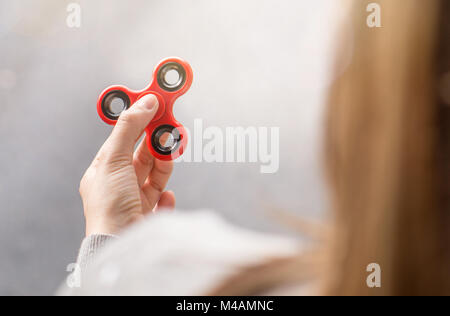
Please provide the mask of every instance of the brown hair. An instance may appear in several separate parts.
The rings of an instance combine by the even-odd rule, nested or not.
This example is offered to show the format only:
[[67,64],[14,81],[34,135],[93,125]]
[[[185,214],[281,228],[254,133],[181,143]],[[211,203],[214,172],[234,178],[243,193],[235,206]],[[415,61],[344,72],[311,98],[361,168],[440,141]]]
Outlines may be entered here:
[[[365,28],[362,14],[355,14],[356,45],[352,63],[331,90],[326,154],[335,216],[329,254],[328,267],[324,287],[329,294],[439,294],[448,289],[445,270],[449,267],[447,227],[447,205],[443,204],[443,188],[447,187],[450,179],[445,176],[445,165],[440,153],[444,148],[441,139],[440,107],[437,94],[438,80],[438,44],[446,38],[439,39],[441,7],[445,1],[432,0],[426,1],[415,0],[395,1],[380,1],[383,9],[383,27],[379,29]],[[369,289],[365,283],[367,275],[366,266],[371,263],[377,263],[382,267],[383,283],[381,288],[376,290]],[[367,1],[358,1],[354,9],[363,12]]]
[[[354,43],[352,61],[337,80],[330,92],[326,140],[326,164],[331,191],[332,215],[330,229],[321,247],[312,254],[302,254],[297,258],[280,260],[249,269],[221,285],[213,294],[254,294],[289,282],[304,280],[308,277],[314,277],[323,294],[350,295],[388,295],[449,294],[450,282],[447,271],[450,266],[449,194],[450,178],[448,106],[440,97],[443,91],[448,94],[450,80],[441,80],[449,70],[449,0],[379,0],[382,10],[382,28],[369,28],[366,23],[368,1],[355,0],[353,5],[352,24]],[[367,266],[372,263],[380,264],[382,271],[382,288],[371,289],[366,285]]]

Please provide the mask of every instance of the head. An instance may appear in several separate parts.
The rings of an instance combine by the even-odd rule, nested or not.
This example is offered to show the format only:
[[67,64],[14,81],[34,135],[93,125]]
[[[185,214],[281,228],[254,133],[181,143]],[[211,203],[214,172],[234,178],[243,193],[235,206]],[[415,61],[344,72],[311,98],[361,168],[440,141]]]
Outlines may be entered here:
[[[448,79],[450,56],[449,51],[450,31],[448,27],[449,2],[445,0],[413,0],[395,1],[378,1],[382,8],[383,28],[365,28],[367,15],[365,8],[372,1],[355,1],[353,17],[354,47],[352,62],[335,83],[330,94],[327,130],[326,157],[333,211],[332,235],[325,251],[328,256],[323,287],[328,294],[440,294],[450,289],[446,271],[449,265],[450,227],[448,196],[450,185],[448,115],[450,104],[445,104],[445,96],[450,88]],[[380,289],[369,289],[365,281],[368,275],[366,268],[371,262],[381,265],[383,282]]]
[[[346,28],[338,51],[336,72],[339,76],[330,91],[326,129],[325,156],[331,204],[330,225],[319,251],[288,260],[281,260],[246,271],[221,288],[217,293],[236,294],[250,294],[294,280],[303,280],[314,275],[322,294],[351,295],[384,295],[449,294],[450,281],[447,276],[450,263],[450,215],[449,199],[450,177],[450,56],[450,2],[446,0],[377,0],[382,9],[382,28],[369,28],[366,24],[368,0],[354,0],[350,21],[351,31]],[[382,287],[374,289],[367,287],[367,265],[377,263],[382,269]],[[351,62],[344,70],[341,55],[353,43]]]

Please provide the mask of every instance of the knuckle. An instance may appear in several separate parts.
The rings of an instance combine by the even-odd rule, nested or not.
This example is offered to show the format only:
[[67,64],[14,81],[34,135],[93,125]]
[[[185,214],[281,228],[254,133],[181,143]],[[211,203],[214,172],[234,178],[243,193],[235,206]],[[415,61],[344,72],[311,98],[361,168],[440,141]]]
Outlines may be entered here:
[[151,167],[153,164],[153,156],[152,158],[151,154],[139,154],[137,158],[138,160],[142,165],[149,166]]
[[164,190],[164,186],[159,183],[156,181],[151,181],[150,185],[151,185],[154,190],[155,190],[160,194],[162,194]]
[[124,112],[119,118],[118,122],[117,120],[117,125],[122,126],[133,125],[136,119],[135,118],[133,114],[133,113],[128,112]]
[[166,162],[159,166],[158,170],[157,170],[159,174],[160,174],[163,176],[169,176],[172,174],[174,167],[174,165],[172,161],[170,162]]
[[136,114],[132,111],[128,110],[128,111],[123,112],[121,116],[119,117],[118,124],[121,125],[132,125],[136,123],[137,119],[137,118]]
[[174,169],[174,165],[173,161],[170,161],[167,165],[166,173],[167,175],[171,175]]

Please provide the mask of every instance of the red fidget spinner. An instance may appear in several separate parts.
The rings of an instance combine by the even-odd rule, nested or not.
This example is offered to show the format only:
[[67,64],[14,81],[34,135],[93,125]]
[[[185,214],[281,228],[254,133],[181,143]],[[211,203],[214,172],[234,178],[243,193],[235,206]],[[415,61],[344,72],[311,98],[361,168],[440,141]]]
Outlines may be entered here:
[[159,104],[159,108],[154,118],[146,128],[147,138],[147,144],[152,155],[158,159],[167,161],[176,159],[182,155],[187,145],[188,139],[187,133],[183,125],[174,119],[173,110],[173,106],[175,101],[189,90],[193,81],[193,72],[191,66],[185,61],[179,58],[174,57],[165,59],[158,64],[154,71],[150,85],[142,91],[134,91],[122,86],[112,86],[108,88],[100,95],[97,105],[97,111],[102,120],[108,124],[115,125],[121,113],[131,107],[134,103],[145,95],[152,94],[157,97]]

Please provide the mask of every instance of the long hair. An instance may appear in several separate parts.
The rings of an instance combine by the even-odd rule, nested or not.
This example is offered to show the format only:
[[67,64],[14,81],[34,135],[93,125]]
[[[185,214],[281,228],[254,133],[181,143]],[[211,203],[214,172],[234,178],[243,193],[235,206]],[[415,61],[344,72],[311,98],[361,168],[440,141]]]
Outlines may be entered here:
[[[325,156],[331,200],[330,228],[316,251],[293,258],[279,260],[246,270],[221,285],[213,294],[255,294],[294,281],[304,281],[311,277],[320,290],[318,294],[337,295],[416,295],[449,294],[450,282],[447,271],[450,266],[450,218],[449,214],[450,158],[449,108],[442,96],[449,95],[450,85],[449,23],[450,3],[446,0],[378,0],[382,10],[382,28],[367,27],[367,5],[373,1],[355,0],[351,17],[354,48],[351,63],[342,71],[341,57],[337,58],[339,76],[330,91],[327,119]],[[366,282],[369,273],[366,268],[373,262],[381,267],[381,288],[369,288]]]
[[[450,161],[443,161],[442,153],[448,146],[442,139],[444,123],[438,93],[443,44],[450,39],[439,35],[443,28],[445,1],[431,0],[408,0],[396,1],[380,1],[383,15],[382,29],[364,27],[365,18],[361,13],[370,1],[357,1],[355,5],[354,24],[356,46],[350,66],[331,89],[328,115],[326,157],[334,211],[333,230],[326,252],[329,256],[323,285],[326,293],[343,295],[350,294],[440,294],[448,289],[447,270],[449,266],[448,206],[445,200],[446,189],[450,184],[446,166]],[[365,281],[368,274],[366,267],[373,262],[382,268],[382,288],[370,290]]]

